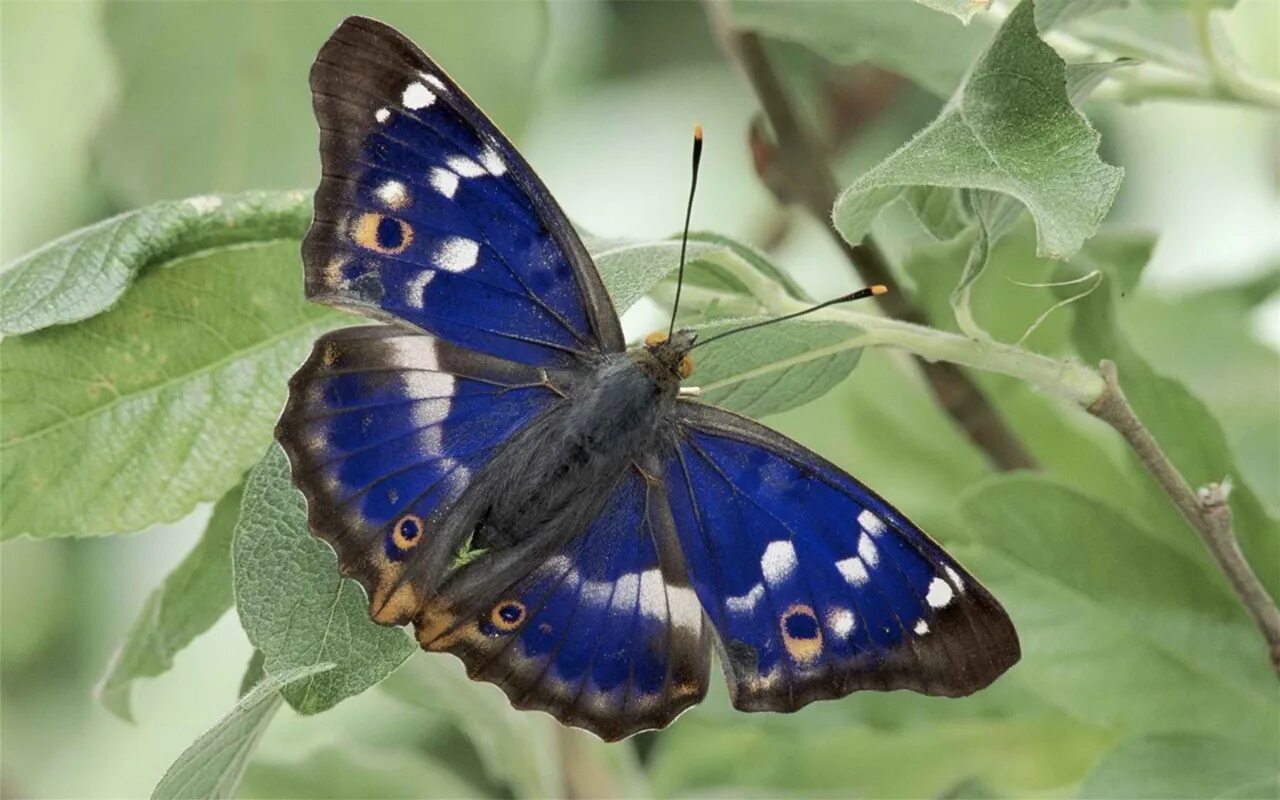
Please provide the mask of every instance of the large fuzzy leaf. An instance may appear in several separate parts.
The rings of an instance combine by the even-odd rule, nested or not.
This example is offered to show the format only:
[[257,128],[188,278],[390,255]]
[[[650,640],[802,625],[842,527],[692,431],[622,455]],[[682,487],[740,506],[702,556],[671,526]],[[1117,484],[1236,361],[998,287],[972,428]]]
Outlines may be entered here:
[[330,662],[334,668],[285,688],[284,696],[301,713],[318,713],[380,682],[418,648],[402,629],[379,626],[369,618],[368,603],[359,585],[342,577],[332,548],[309,534],[304,497],[291,483],[287,458],[279,447],[273,444],[259,465],[250,473],[232,551],[236,606],[249,641],[263,653],[265,671],[271,674]]
[[940,116],[900,150],[858,178],[839,196],[833,214],[834,222],[848,241],[859,242],[881,209],[913,185],[981,189],[1011,196],[1028,208],[1036,222],[1040,254],[1057,258],[1069,257],[1093,234],[1112,203],[1122,177],[1122,170],[1103,163],[1097,155],[1098,135],[1073,106],[1066,90],[1064,62],[1037,34],[1032,3],[1026,0],[1015,9]]
[[318,335],[344,317],[303,300],[296,242],[286,241],[204,251],[143,274],[123,305],[75,326],[61,326],[0,341],[0,471],[0,536],[75,536],[131,531],[184,516],[199,502],[216,500],[233,487],[264,450],[284,399],[286,379]]

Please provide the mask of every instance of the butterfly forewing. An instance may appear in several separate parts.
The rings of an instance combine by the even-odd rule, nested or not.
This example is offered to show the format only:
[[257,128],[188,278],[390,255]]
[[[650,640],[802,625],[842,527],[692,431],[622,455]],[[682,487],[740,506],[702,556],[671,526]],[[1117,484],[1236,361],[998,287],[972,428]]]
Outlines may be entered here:
[[466,348],[529,364],[568,366],[574,352],[622,350],[623,340],[615,313],[585,248],[537,176],[509,142],[437,65],[397,31],[369,19],[348,18],[321,49],[311,74],[314,109],[320,126],[323,178],[316,195],[315,219],[303,246],[309,297],[380,317],[399,319]]

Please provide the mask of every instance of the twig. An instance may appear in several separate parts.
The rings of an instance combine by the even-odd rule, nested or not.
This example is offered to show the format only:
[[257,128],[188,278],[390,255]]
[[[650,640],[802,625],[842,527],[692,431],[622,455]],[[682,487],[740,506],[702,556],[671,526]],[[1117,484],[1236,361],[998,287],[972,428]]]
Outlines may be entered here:
[[[755,91],[776,137],[776,147],[768,150],[761,131],[754,131],[753,150],[760,175],[780,201],[800,203],[818,220],[866,284],[883,284],[891,291],[877,298],[884,312],[893,318],[918,324],[926,323],[926,315],[911,302],[896,280],[881,249],[870,236],[855,246],[844,240],[828,218],[838,195],[838,187],[824,152],[801,121],[784,86],[773,69],[759,35],[734,28],[725,8],[718,1],[704,4],[711,27],[724,48],[742,68]],[[981,390],[968,376],[952,364],[919,361],[920,366],[937,401],[999,470],[1036,469],[1038,464]]]
[[1087,410],[1106,422],[1123,436],[1144,466],[1203,541],[1266,640],[1273,668],[1280,674],[1280,609],[1263,586],[1241,551],[1233,528],[1230,509],[1227,503],[1228,482],[1213,484],[1196,492],[1172,464],[1131,407],[1119,385],[1115,363],[1104,360],[1100,370],[1107,389]]

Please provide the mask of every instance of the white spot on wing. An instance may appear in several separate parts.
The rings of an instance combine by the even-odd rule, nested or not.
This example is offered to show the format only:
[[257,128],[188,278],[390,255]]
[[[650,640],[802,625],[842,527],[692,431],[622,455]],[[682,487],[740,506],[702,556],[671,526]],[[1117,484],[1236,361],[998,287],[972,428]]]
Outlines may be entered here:
[[416,110],[428,107],[436,101],[436,95],[429,90],[424,84],[414,81],[407,85],[402,94],[402,102],[405,107],[411,110]]
[[944,565],[944,570],[958,591],[962,593],[964,592],[964,583],[959,574],[948,565]]
[[384,204],[393,209],[402,208],[408,201],[409,196],[407,188],[401,181],[389,180],[379,186],[375,193]]
[[451,155],[446,160],[446,165],[454,172],[463,177],[470,178],[478,177],[487,173],[486,169],[478,163],[469,158],[459,155]]
[[739,596],[730,596],[726,597],[725,602],[726,607],[729,611],[737,613],[751,612],[763,596],[765,589],[763,583],[757,583],[746,594]]
[[868,568],[875,568],[878,562],[878,550],[868,534],[865,533],[860,535],[857,545],[857,549],[859,556]]
[[857,516],[857,521],[860,527],[867,532],[873,535],[879,535],[885,531],[886,527],[882,520],[869,510],[864,510]]
[[667,617],[667,600],[665,590],[665,583],[659,569],[654,568],[645,571],[640,575],[639,588],[641,613],[648,618],[662,620]]
[[374,115],[377,122],[384,123],[389,119],[391,113],[389,108],[384,107],[376,110]]
[[701,605],[694,590],[687,586],[675,586],[666,586],[672,624],[678,627],[693,631],[698,630],[701,626]]
[[448,170],[437,167],[432,169],[429,175],[429,181],[432,187],[442,195],[451,199],[454,197],[460,180],[456,174]]
[[847,636],[853,629],[856,621],[852,612],[846,609],[838,608],[829,612],[827,619],[828,625],[832,632],[838,636],[843,637]]
[[852,557],[836,562],[836,567],[847,582],[856,587],[864,586],[869,581],[869,575],[861,559],[857,557]]
[[410,335],[391,338],[384,340],[393,353],[395,365],[412,369],[423,370],[437,370],[439,366],[433,339],[423,336]]
[[789,578],[793,573],[797,565],[796,552],[791,542],[786,540],[778,540],[768,544],[761,558],[761,567],[766,581],[771,584],[779,583]]
[[480,162],[487,172],[494,176],[501,176],[506,172],[507,168],[505,164],[496,152],[490,148],[486,147],[481,156]]
[[419,72],[422,79],[433,87],[443,92],[447,92],[449,87],[437,76],[429,73]]
[[424,293],[426,287],[436,275],[435,270],[422,270],[420,274],[407,281],[405,285],[405,301],[410,307],[421,309],[424,305]]
[[[423,427],[445,421],[449,415],[451,402],[447,396],[443,398],[431,398],[413,404],[411,414],[412,421],[415,426]],[[440,376],[436,377],[446,377],[452,384],[452,376]]]
[[930,629],[928,624],[924,619],[917,621],[913,629],[917,635],[923,635],[929,632]]
[[440,245],[433,258],[433,264],[438,268],[452,272],[463,272],[473,267],[477,262],[479,250],[479,244],[475,241],[459,236],[451,236],[444,240]]
[[455,380],[453,376],[446,373],[413,371],[404,373],[402,378],[404,392],[410,397],[417,399],[442,398],[451,398],[455,389]]
[[947,582],[940,578],[935,578],[930,582],[926,596],[926,601],[932,608],[942,608],[949,604],[953,598],[953,591],[951,586]]

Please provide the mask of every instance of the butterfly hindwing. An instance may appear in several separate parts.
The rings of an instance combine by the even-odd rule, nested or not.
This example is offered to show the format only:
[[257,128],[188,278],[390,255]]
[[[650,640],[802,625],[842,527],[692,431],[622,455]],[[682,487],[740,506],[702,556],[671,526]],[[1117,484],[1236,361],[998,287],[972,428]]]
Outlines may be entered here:
[[488,558],[483,556],[459,570],[443,587],[438,601],[426,608],[417,634],[425,649],[451,651],[466,664],[470,677],[498,684],[516,707],[545,710],[566,724],[583,727],[612,742],[643,729],[662,727],[704,696],[707,686],[711,632],[685,573],[661,482],[649,482],[638,470],[627,471],[588,528],[549,547],[546,541],[533,540]]
[[542,371],[458,348],[438,339],[387,324],[336,330],[318,339],[309,359],[292,378],[288,403],[276,434],[289,456],[294,480],[307,497],[311,529],[335,548],[344,573],[358,579],[369,593],[374,617],[385,622],[404,621],[420,602],[412,587],[401,589],[400,576],[408,562],[433,535],[440,514],[507,438],[549,407],[558,397],[542,384]]
[[353,16],[345,21],[322,48],[310,74],[314,108],[320,126],[323,177],[315,198],[315,219],[303,245],[308,297],[375,316],[400,319],[460,346],[527,364],[568,366],[575,352],[623,350],[624,344],[616,314],[586,250],[550,194],[518,152],[451,79],[410,41],[383,23]]
[[839,697],[860,689],[910,689],[929,694],[961,697],[984,687],[1019,659],[1019,644],[1010,620],[988,591],[918,528],[860,483],[814,454],[769,429],[719,408],[684,402],[679,443],[667,460],[667,478],[673,514],[692,583],[716,631],[734,706],[744,710],[792,711],[816,699]]

